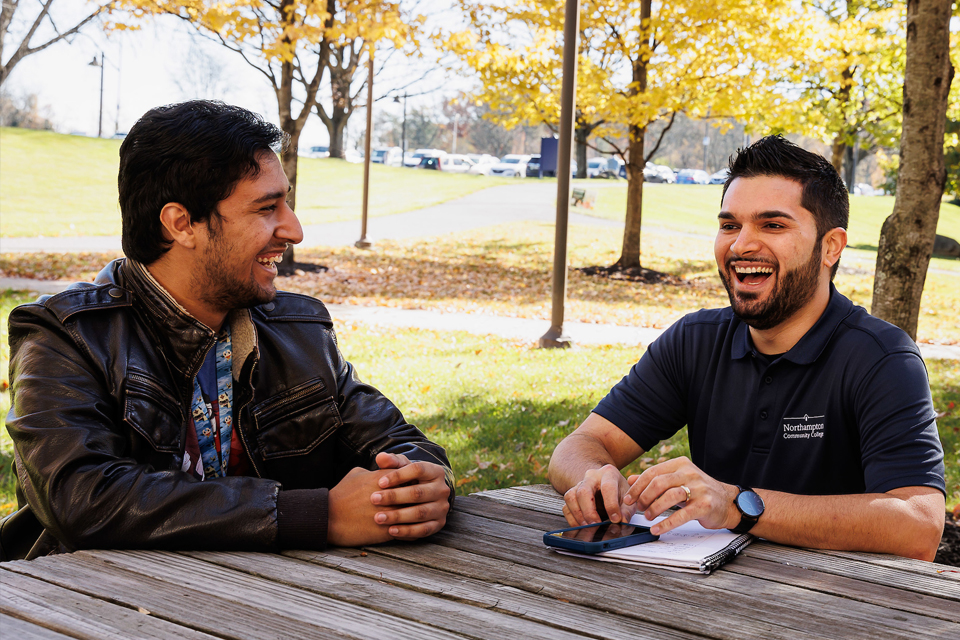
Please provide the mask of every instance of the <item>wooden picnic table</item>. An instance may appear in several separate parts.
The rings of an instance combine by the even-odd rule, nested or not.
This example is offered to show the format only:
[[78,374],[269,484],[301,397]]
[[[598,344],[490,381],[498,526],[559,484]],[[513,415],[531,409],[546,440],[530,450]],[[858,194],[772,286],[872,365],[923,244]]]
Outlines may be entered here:
[[593,561],[558,554],[543,547],[542,532],[563,526],[560,498],[547,486],[530,486],[490,491],[459,498],[445,530],[425,542],[275,554],[224,552],[86,551],[0,565],[0,635],[3,639],[118,638],[254,639],[279,638],[465,638],[575,638],[886,638],[960,638],[960,574],[952,567],[874,554],[813,551],[754,541],[741,555],[709,576]]

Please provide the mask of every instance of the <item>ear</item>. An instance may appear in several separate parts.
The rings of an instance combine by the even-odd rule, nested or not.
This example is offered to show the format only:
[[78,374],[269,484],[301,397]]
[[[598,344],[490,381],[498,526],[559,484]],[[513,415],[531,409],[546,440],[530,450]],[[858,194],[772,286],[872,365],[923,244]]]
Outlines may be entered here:
[[167,203],[160,212],[160,219],[163,229],[164,238],[189,249],[195,249],[197,241],[189,213],[185,207],[178,203]]
[[830,230],[824,235],[822,243],[823,257],[823,262],[824,266],[831,268],[840,260],[841,254],[847,243],[847,231],[839,226]]

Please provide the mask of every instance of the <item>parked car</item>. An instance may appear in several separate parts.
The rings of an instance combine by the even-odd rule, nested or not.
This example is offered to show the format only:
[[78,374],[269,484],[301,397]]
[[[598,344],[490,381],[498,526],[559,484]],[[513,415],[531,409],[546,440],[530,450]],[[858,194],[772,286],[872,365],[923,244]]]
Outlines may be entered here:
[[855,184],[853,193],[854,195],[871,196],[880,196],[885,195],[885,191],[882,189],[874,189],[871,185],[864,183]]
[[710,177],[704,170],[682,169],[677,173],[676,182],[678,184],[699,184],[704,185],[709,183]]
[[502,158],[500,162],[492,166],[489,175],[503,177],[515,177],[520,178],[525,176],[526,172],[526,166],[532,156],[527,155],[513,154],[508,154]]
[[468,156],[474,163],[466,173],[473,175],[490,175],[491,168],[499,163],[499,159],[488,154],[469,154]]
[[445,154],[438,156],[424,156],[417,168],[438,170],[446,172],[459,173],[466,173],[473,165],[472,161],[464,155],[458,154]]
[[659,165],[651,162],[647,162],[644,168],[644,181],[651,183],[672,183],[676,182],[676,177],[672,169],[664,165]]
[[408,156],[404,156],[404,166],[411,167],[415,167],[419,166],[421,159],[425,156],[437,157],[445,154],[447,152],[437,149],[418,149]]
[[532,154],[527,164],[525,173],[526,177],[540,177],[540,164],[541,154]]
[[371,162],[383,164],[389,166],[401,166],[402,162],[402,149],[399,147],[378,148],[371,152]]
[[363,154],[359,150],[353,149],[347,149],[344,153],[344,160],[350,163],[362,163],[364,158]]
[[587,161],[587,178],[595,178],[599,177],[600,173],[606,169],[606,159],[598,157],[599,158],[592,158]]
[[709,184],[724,184],[729,174],[729,168],[724,168],[709,176]]
[[312,158],[326,158],[330,156],[329,150],[329,146],[310,146],[302,155],[303,157]]

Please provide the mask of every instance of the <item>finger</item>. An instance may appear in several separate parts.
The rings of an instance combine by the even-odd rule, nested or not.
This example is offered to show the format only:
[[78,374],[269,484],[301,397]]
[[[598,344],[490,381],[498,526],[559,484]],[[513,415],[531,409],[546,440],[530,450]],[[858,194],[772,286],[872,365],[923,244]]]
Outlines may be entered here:
[[603,519],[605,520],[609,519],[612,523],[621,521],[620,500],[620,482],[621,476],[618,472],[615,476],[612,474],[606,474],[602,479],[599,493],[601,497],[601,501],[606,513]]
[[576,497],[582,519],[582,524],[587,524],[598,523],[602,521],[596,507],[596,494],[598,487],[595,481],[586,479],[576,488]]
[[435,479],[444,475],[443,468],[438,465],[432,463],[421,461],[416,461],[387,472],[379,481],[379,487],[384,488],[395,487],[415,481],[423,482]]
[[443,500],[377,512],[373,518],[378,525],[410,524],[434,520],[445,519],[450,504],[445,500]]
[[376,505],[409,505],[448,499],[450,488],[441,478],[430,482],[410,485],[397,488],[374,492],[371,496],[371,502]]
[[401,454],[394,454],[386,452],[382,452],[376,455],[376,463],[380,469],[393,469],[400,468],[410,463],[409,459],[405,456]]
[[440,530],[443,526],[445,520],[434,520],[430,521],[404,525],[396,525],[388,528],[389,535],[395,539],[406,541],[412,541],[432,535]]
[[579,522],[573,515],[568,505],[566,504],[563,505],[562,512],[566,520],[568,525],[572,527],[574,526],[578,526]]
[[578,526],[587,523],[580,504],[579,495],[579,490],[583,483],[579,483],[567,491],[564,495],[565,505],[567,508],[569,515],[567,516],[568,522],[571,526]]
[[646,507],[638,503],[640,496],[648,486],[662,471],[658,465],[648,469],[638,476],[631,476],[631,486],[623,498],[623,503],[627,505],[632,505],[636,503],[636,508],[639,510]]
[[678,510],[669,517],[650,527],[650,532],[656,535],[662,535],[692,520],[693,518],[691,511],[686,508],[683,508]]
[[649,519],[655,518],[670,508],[686,502],[686,493],[681,487],[675,486],[669,488],[647,508],[644,515]]

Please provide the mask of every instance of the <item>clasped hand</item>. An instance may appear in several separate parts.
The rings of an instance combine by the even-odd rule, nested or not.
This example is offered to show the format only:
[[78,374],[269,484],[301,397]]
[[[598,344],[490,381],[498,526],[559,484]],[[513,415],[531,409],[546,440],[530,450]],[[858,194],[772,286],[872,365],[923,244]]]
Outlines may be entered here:
[[328,543],[339,546],[357,546],[384,542],[392,539],[413,540],[431,535],[441,529],[445,523],[448,510],[450,489],[445,482],[445,472],[443,466],[423,461],[412,462],[403,455],[381,453],[375,458],[379,468],[376,472],[354,467],[329,493]]
[[651,534],[660,535],[692,520],[697,520],[707,529],[732,528],[740,521],[733,504],[737,491],[735,486],[719,482],[702,471],[686,457],[680,457],[655,465],[642,473],[625,479],[616,467],[610,464],[587,472],[583,480],[565,493],[564,515],[571,526],[601,522],[597,502],[598,498],[612,522],[627,522],[638,510],[651,521],[670,508],[682,504],[681,508],[664,520],[651,527]]

